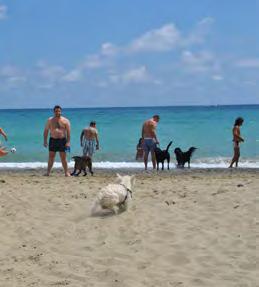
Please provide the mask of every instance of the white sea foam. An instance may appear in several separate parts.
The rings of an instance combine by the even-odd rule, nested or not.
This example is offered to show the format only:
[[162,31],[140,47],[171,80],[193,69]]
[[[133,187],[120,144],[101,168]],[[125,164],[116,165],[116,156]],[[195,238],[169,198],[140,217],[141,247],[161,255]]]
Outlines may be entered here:
[[[224,158],[204,158],[202,159],[197,159],[192,162],[191,165],[192,168],[227,168],[229,165],[230,159]],[[93,168],[100,169],[143,169],[143,162],[111,162],[105,161],[107,162],[93,162]],[[5,162],[7,163],[2,162],[0,165],[0,169],[34,169],[47,168],[47,162],[19,162],[21,163]],[[245,168],[259,168],[259,159],[258,158],[252,159],[241,160],[238,167]],[[58,162],[54,164],[54,168],[62,168],[62,164]],[[73,168],[74,162],[72,161],[68,163],[69,168]],[[172,169],[176,167],[175,163],[171,163],[170,166]],[[151,168],[152,164],[150,162],[149,167]]]

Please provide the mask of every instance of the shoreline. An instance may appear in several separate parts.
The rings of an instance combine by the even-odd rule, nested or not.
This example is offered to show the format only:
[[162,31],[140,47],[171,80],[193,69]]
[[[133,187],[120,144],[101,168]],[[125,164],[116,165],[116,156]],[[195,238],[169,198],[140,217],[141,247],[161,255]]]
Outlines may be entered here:
[[[93,177],[98,174],[99,175],[108,174],[112,174],[116,175],[116,173],[134,175],[132,174],[144,175],[163,176],[190,174],[199,174],[201,173],[208,174],[212,173],[221,175],[221,174],[225,175],[228,174],[228,175],[240,173],[252,173],[259,174],[259,168],[249,168],[245,167],[231,168],[222,168],[221,167],[217,168],[173,168],[169,170],[159,170],[159,171],[151,169],[146,170],[139,168],[93,168],[94,173]],[[46,172],[46,168],[35,168],[37,169],[29,168],[0,168],[0,176],[5,173],[18,174],[28,174],[32,173],[36,175],[42,175]],[[63,173],[63,169],[59,167],[57,168],[53,168],[50,177]],[[78,177],[84,177],[82,172]],[[91,177],[87,170],[87,177]],[[74,169],[70,168],[68,169],[71,171]]]
[[[140,162],[93,162],[93,170],[113,170],[117,171],[124,170],[140,171],[144,169],[144,163]],[[36,170],[47,169],[47,162],[0,162],[0,170],[12,170],[16,171],[19,170]],[[220,161],[216,162],[192,162],[190,170],[222,170],[228,169],[230,161]],[[252,161],[241,161],[237,169],[241,169],[243,170],[248,169],[259,170],[259,161]],[[170,171],[177,170],[189,170],[187,166],[184,168],[178,168],[175,163],[171,163],[170,167]],[[55,162],[52,170],[58,170],[63,168],[60,162]],[[74,169],[74,160],[67,163],[69,169]],[[148,170],[151,171],[152,169],[152,165],[149,161]],[[165,165],[164,171],[167,171],[167,165]],[[161,171],[161,164],[158,169]],[[236,169],[234,166],[232,170]]]

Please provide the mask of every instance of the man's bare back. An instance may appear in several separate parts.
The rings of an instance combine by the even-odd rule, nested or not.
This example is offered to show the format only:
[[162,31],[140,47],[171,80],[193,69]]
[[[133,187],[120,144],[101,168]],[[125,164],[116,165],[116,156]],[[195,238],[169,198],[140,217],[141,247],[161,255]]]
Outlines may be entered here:
[[153,119],[148,119],[150,120],[145,121],[143,125],[142,132],[142,138],[152,138],[156,139],[156,134],[155,132],[157,124]]
[[156,160],[154,150],[156,146],[156,144],[159,144],[159,142],[156,135],[156,130],[157,124],[159,121],[159,117],[158,115],[154,115],[151,119],[145,121],[142,127],[142,141],[144,153],[144,158],[143,156],[145,166],[145,170],[147,170],[148,157],[149,153],[150,152],[151,152],[153,168],[154,170],[156,167]]

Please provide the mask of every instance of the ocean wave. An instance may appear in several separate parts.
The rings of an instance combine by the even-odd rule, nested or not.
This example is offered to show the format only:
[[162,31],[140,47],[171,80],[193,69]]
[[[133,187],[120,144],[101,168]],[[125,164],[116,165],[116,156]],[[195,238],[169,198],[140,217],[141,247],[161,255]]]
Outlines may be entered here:
[[[229,166],[230,158],[204,158],[202,159],[197,159],[192,161],[191,166],[193,168],[199,168],[203,169],[208,168],[226,168]],[[142,162],[115,162],[104,161],[100,162],[93,162],[93,168],[100,169],[143,169],[144,165]],[[36,169],[47,168],[47,163],[45,162],[2,162],[0,165],[0,169]],[[254,159],[244,159],[239,162],[239,167],[244,168],[259,168],[259,162],[258,158]],[[63,168],[60,162],[55,162],[53,168]],[[71,161],[68,164],[69,168],[73,168],[75,162]],[[175,163],[171,163],[169,168],[174,168],[176,167]],[[149,162],[149,166],[151,169],[152,164]]]

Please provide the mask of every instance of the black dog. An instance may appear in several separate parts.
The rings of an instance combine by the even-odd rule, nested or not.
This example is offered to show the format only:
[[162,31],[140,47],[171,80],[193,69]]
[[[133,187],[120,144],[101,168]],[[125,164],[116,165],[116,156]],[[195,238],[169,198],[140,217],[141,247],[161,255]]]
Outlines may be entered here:
[[175,148],[174,152],[175,152],[177,163],[177,167],[181,167],[183,168],[186,162],[188,162],[188,166],[190,169],[190,162],[193,152],[198,148],[194,147],[190,147],[188,151],[184,152],[178,147],[179,148]]
[[161,161],[162,165],[162,170],[164,170],[164,161],[167,160],[168,165],[168,169],[169,171],[170,155],[168,151],[170,146],[171,146],[172,142],[172,140],[168,145],[166,149],[167,150],[161,150],[160,148],[156,147],[154,151],[155,153],[157,165],[157,170],[159,170],[159,164]]
[[[92,166],[92,159],[90,157],[86,156],[73,156],[75,157],[71,157],[75,160],[74,171],[70,174],[73,176],[78,176],[82,171],[83,170],[84,172],[84,176],[88,175],[87,174],[86,169],[87,166],[91,175],[93,175]],[[78,173],[75,172],[78,170]]]

